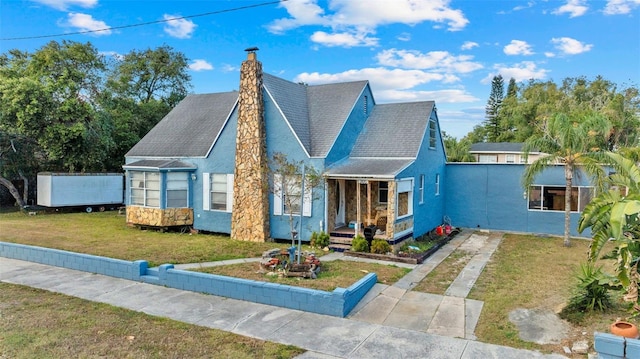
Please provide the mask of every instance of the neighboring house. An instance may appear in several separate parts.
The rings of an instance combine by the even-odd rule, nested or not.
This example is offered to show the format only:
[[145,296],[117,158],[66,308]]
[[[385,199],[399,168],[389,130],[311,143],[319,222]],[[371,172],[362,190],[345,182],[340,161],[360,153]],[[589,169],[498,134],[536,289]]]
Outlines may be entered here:
[[531,163],[545,154],[534,150],[529,153],[527,158],[525,158],[525,154],[522,149],[523,149],[524,143],[512,143],[508,142],[492,143],[482,142],[472,144],[469,152],[473,155],[475,162],[482,163],[501,163],[518,164]]
[[301,230],[300,239],[309,240],[312,230],[352,236],[366,226],[377,225],[379,236],[393,245],[407,238],[420,236],[442,223],[445,203],[443,194],[446,159],[435,105],[433,101],[386,104],[376,104],[368,81],[313,85],[297,84],[262,72],[262,68],[254,51],[250,51],[241,68],[239,92],[190,95],[183,100],[125,155],[127,222],[142,226],[192,226],[198,230],[231,234],[231,238],[253,241],[265,241],[271,238],[287,239],[291,237],[288,212],[278,188],[279,178],[268,171],[269,162],[275,153],[283,153],[292,161],[300,161],[323,174],[323,185],[304,192],[302,206],[295,208],[295,221]]

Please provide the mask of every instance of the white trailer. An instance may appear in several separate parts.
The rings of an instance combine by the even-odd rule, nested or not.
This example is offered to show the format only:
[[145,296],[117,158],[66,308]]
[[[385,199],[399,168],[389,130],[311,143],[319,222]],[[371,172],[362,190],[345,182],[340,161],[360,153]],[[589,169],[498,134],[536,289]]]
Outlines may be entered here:
[[108,207],[114,207],[122,205],[124,197],[124,185],[123,174],[119,173],[63,173],[41,172],[37,176],[37,203],[39,206],[52,207],[83,207],[87,212],[91,212],[94,208],[102,211]]

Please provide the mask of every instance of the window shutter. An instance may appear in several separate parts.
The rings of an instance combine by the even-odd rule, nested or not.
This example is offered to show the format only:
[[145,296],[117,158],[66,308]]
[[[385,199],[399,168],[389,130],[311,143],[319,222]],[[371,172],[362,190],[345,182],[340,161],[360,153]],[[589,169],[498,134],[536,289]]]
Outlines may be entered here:
[[303,206],[302,213],[303,211],[303,216],[310,217],[311,217],[312,207],[312,190],[310,181],[306,178],[305,178],[303,202]]
[[211,202],[210,197],[210,173],[203,173],[203,192],[202,196],[203,206],[203,210],[210,210],[210,206]]
[[274,215],[282,215],[283,206],[282,191],[282,176],[279,174],[274,174],[274,194],[273,198],[274,198],[273,202],[274,208]]
[[233,196],[234,180],[234,174],[227,174],[227,204],[226,209],[227,207],[227,212],[231,213],[232,212],[233,202],[234,194]]

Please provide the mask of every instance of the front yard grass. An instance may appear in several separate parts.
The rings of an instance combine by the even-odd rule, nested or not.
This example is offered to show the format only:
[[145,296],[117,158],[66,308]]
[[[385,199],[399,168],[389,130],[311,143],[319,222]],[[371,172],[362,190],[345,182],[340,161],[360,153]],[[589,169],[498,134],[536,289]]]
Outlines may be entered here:
[[29,216],[19,212],[0,213],[0,241],[25,244],[127,260],[146,260],[153,266],[168,263],[176,264],[215,261],[240,258],[260,257],[262,252],[278,246],[274,243],[262,243],[235,241],[224,235],[202,234],[195,235],[176,233],[163,233],[153,230],[142,230],[126,225],[124,216],[117,212],[87,213],[41,214]]
[[[508,320],[510,312],[518,308],[534,309],[539,308],[551,310],[557,313],[568,301],[571,296],[575,281],[574,270],[581,263],[586,261],[590,241],[579,239],[572,240],[572,246],[568,248],[563,246],[562,238],[552,237],[547,238],[529,235],[507,234],[478,279],[468,298],[485,301],[475,333],[480,341],[507,346],[563,353],[563,346],[571,347],[575,340],[587,340],[592,344],[594,331],[609,332],[609,327],[616,319],[631,316],[619,299],[619,295],[611,294],[618,306],[605,312],[595,312],[587,315],[579,325],[572,325],[568,338],[558,345],[540,345],[519,340],[517,328]],[[611,262],[600,261],[610,273]]]
[[183,323],[164,318],[156,317],[137,312],[37,289],[0,282],[0,358],[208,358],[293,358],[305,351],[294,346],[277,344],[222,331]]
[[472,258],[471,254],[459,250],[455,250],[425,277],[413,290],[428,293],[444,295],[447,289],[456,278],[470,260]]
[[223,266],[217,266],[198,269],[198,271],[208,273],[248,279],[260,281],[264,281],[321,290],[328,291],[333,291],[336,287],[345,288],[350,286],[370,272],[375,272],[378,278],[379,283],[390,285],[396,282],[411,270],[393,265],[336,260],[336,261],[321,262],[321,269],[316,279],[306,279],[295,277],[286,277],[268,276],[263,273],[259,273],[259,263],[245,263]]

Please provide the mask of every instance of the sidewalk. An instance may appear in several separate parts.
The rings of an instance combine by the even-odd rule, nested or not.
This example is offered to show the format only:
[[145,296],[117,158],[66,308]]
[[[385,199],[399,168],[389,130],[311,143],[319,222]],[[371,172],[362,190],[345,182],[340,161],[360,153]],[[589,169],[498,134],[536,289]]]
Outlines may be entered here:
[[[446,328],[455,321],[445,318],[436,320],[438,310],[445,310],[449,303],[463,302],[469,309],[469,300],[459,296],[459,289],[442,297],[431,321],[421,314],[434,306],[433,301],[425,301],[423,295],[433,295],[408,291],[457,247],[463,245],[471,236],[452,241],[422,265],[416,266],[414,270],[393,286],[376,285],[347,318],[338,318],[163,287],[154,285],[0,257],[0,281],[34,287],[176,320],[279,343],[294,345],[309,350],[298,358],[499,358],[565,358],[559,355],[544,355],[540,353],[483,343],[468,339],[472,336],[468,327],[460,335],[459,326],[454,336],[440,335],[430,324],[437,321],[439,327]],[[463,271],[450,288],[472,288],[473,276]],[[472,264],[481,272],[480,256],[491,257],[486,251],[479,250],[467,267],[478,257],[478,263]],[[454,322],[470,326],[464,314]],[[489,250],[493,240],[483,247]]]

